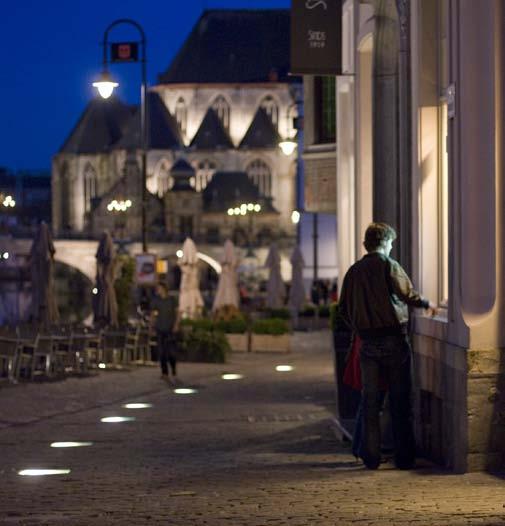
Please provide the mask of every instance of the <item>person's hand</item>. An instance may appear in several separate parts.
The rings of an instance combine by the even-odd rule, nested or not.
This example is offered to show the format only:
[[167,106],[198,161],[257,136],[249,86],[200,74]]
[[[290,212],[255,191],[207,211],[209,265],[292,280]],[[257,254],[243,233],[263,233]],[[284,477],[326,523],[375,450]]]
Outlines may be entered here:
[[435,317],[438,313],[439,309],[438,308],[434,303],[430,302],[429,301],[429,306],[426,310],[427,314],[431,317]]

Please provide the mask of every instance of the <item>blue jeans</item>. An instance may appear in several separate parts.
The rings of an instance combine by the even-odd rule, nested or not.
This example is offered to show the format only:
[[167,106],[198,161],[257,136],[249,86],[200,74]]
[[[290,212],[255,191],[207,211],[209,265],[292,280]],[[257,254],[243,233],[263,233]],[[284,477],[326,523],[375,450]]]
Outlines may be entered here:
[[408,468],[413,466],[415,459],[415,442],[413,428],[411,374],[411,350],[406,336],[402,335],[376,337],[364,340],[360,353],[360,360],[363,390],[362,394],[363,414],[363,435],[361,452],[365,466],[374,469],[380,465],[380,419],[381,399],[379,387],[379,378],[383,377],[388,385],[395,452],[395,462],[398,468]]

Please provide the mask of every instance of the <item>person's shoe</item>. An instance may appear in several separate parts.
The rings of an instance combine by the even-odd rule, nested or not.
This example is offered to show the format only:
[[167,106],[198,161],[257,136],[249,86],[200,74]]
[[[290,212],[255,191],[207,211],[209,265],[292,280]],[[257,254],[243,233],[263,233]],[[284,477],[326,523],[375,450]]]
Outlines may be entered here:
[[376,461],[372,462],[368,462],[364,461],[364,463],[367,469],[373,470],[377,470],[378,469],[380,465],[380,461],[378,462]]

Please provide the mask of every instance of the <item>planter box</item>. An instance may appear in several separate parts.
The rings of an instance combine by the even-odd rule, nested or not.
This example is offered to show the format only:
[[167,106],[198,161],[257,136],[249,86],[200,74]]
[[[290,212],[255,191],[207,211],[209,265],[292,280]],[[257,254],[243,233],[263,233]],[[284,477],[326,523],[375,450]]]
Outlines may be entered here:
[[241,334],[237,334],[227,333],[225,334],[232,351],[235,352],[249,352],[249,334],[247,333]]
[[291,335],[289,334],[276,335],[262,334],[257,334],[251,333],[251,352],[289,352],[291,344]]

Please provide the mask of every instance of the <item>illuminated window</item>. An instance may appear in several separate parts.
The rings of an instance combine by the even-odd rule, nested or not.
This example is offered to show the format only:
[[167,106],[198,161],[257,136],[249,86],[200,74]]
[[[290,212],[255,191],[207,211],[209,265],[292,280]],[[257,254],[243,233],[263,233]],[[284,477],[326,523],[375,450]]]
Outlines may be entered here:
[[223,96],[219,95],[214,101],[211,107],[216,113],[219,119],[220,119],[225,130],[229,130],[230,114],[230,106],[226,100]]
[[160,198],[169,190],[173,187],[174,182],[173,178],[170,174],[170,163],[166,160],[159,165],[157,176],[157,193]]
[[213,176],[216,171],[216,164],[210,160],[206,159],[199,162],[196,167],[195,173],[194,184],[194,188],[199,192],[203,191],[211,180]]
[[258,159],[251,162],[248,166],[246,171],[249,177],[258,188],[260,192],[263,196],[270,197],[272,188],[272,179],[270,169],[264,161]]
[[333,143],[336,139],[336,94],[335,77],[325,76],[323,77],[315,77],[315,84],[314,105],[316,143],[320,144],[327,143]]
[[85,212],[90,212],[91,208],[91,200],[97,196],[97,177],[96,172],[92,165],[89,163],[85,166],[84,173],[84,192]]
[[272,123],[277,129],[278,123],[278,116],[279,112],[278,107],[275,101],[272,96],[267,96],[260,102],[260,107],[265,110],[266,114],[269,116],[272,121]]
[[187,107],[184,100],[181,96],[176,102],[175,109],[175,118],[178,124],[182,134],[185,135],[187,127]]

